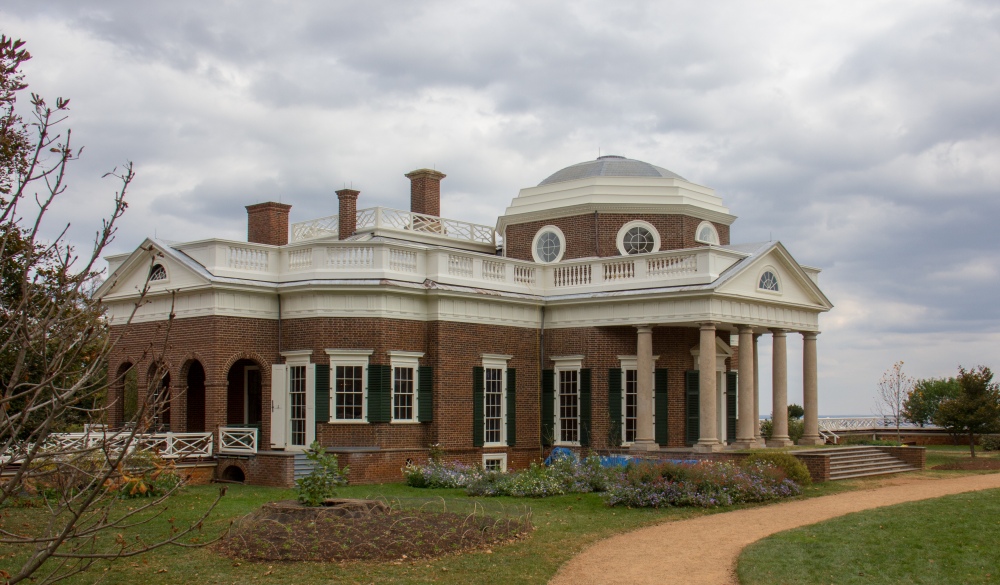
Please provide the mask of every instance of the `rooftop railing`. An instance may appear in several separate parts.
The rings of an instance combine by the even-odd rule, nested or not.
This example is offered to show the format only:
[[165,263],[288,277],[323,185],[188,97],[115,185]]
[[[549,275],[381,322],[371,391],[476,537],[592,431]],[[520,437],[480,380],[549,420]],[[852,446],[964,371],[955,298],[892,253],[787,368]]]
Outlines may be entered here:
[[[356,211],[356,231],[361,232],[369,230],[391,230],[423,234],[431,236],[452,239],[470,243],[496,245],[497,239],[493,226],[483,225],[452,219],[383,207],[374,207]],[[339,214],[292,224],[292,242],[300,242],[318,238],[339,236]]]

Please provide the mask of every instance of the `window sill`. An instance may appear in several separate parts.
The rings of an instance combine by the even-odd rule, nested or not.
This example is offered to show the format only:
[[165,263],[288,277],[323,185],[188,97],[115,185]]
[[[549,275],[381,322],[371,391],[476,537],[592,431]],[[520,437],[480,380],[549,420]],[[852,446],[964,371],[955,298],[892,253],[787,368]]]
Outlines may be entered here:
[[416,425],[423,424],[419,421],[415,420],[394,420],[390,422],[390,424],[401,425]]
[[336,419],[332,419],[327,421],[328,424],[347,424],[351,425],[362,424],[369,424],[368,420],[362,420],[350,419],[344,420]]
[[553,446],[562,447],[577,447],[581,446],[580,441],[574,442],[556,441]]

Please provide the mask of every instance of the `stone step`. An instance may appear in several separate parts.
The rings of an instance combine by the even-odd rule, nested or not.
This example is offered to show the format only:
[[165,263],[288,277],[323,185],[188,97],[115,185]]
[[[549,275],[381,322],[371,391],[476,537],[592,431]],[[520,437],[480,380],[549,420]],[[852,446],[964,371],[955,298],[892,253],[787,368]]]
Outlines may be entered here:
[[889,470],[881,469],[872,471],[841,474],[835,474],[831,471],[830,480],[841,480],[890,474],[918,471],[914,468],[907,466],[906,468]]

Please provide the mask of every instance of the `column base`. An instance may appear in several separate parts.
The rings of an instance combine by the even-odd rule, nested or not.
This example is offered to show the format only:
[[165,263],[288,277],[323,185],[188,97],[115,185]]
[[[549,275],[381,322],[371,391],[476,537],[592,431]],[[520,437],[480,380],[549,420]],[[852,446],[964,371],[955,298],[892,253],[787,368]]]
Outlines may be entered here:
[[693,446],[693,451],[697,453],[706,453],[721,452],[725,447],[723,444],[716,441],[717,442],[708,442],[704,443],[700,442]]
[[825,439],[819,436],[809,437],[804,436],[797,441],[797,445],[803,445],[812,446],[825,445],[826,441]]
[[734,449],[752,449],[757,447],[756,441],[751,439],[747,439],[745,440],[737,440],[730,444],[730,447]]
[[793,441],[787,437],[781,437],[773,438],[766,440],[766,447],[770,448],[774,448],[789,447],[794,445]]
[[660,448],[659,444],[651,440],[635,440],[629,448],[629,451],[638,452],[660,451]]

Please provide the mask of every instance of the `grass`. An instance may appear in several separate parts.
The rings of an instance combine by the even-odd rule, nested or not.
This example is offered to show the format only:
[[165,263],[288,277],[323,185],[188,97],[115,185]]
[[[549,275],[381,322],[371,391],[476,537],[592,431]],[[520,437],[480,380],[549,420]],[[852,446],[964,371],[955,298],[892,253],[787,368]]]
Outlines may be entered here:
[[988,490],[905,504],[853,514],[818,524],[781,533],[760,541],[745,549],[739,559],[737,571],[741,585],[758,585],[774,583],[805,585],[836,583],[840,585],[866,584],[871,585],[907,583],[939,585],[993,583],[1000,581],[1000,556],[995,554],[995,544],[1000,537],[1000,490]]
[[[209,548],[184,549],[164,548],[140,557],[93,565],[89,572],[67,582],[90,583],[101,577],[104,583],[142,583],[148,585],[175,583],[182,579],[198,585],[216,583],[374,583],[546,583],[564,562],[595,541],[651,524],[733,509],[706,510],[685,508],[647,509],[607,508],[599,494],[573,494],[541,499],[489,498],[480,500],[487,509],[530,507],[535,530],[529,537],[491,550],[442,557],[427,561],[320,563],[261,563],[228,559]],[[233,485],[205,528],[205,535],[217,535],[237,519],[269,501],[293,498],[292,490]],[[173,516],[178,524],[195,517],[214,496],[218,486],[196,486],[185,489],[172,500],[171,509],[164,517],[125,536],[151,538],[170,528],[165,519]],[[349,486],[338,489],[341,497],[442,498],[459,508],[468,509],[470,500],[462,490],[430,490],[411,488],[399,483],[370,486]],[[28,524],[42,513],[36,509],[6,509],[0,523],[13,527]],[[804,497],[815,497],[857,488],[857,484],[838,482],[806,487]],[[0,547],[0,555],[5,566],[16,567],[24,554],[11,547]]]

